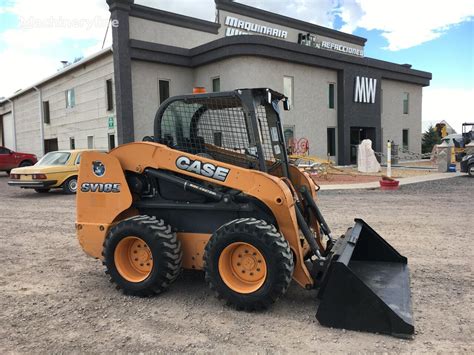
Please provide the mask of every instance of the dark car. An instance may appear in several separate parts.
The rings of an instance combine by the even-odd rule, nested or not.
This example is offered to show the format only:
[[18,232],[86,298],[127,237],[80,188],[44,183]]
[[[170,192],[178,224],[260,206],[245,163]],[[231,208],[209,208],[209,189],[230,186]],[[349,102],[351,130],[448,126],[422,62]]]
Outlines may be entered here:
[[461,163],[460,162],[461,172],[463,172],[468,173],[470,177],[474,177],[474,154],[470,154],[463,157]]
[[36,155],[32,154],[25,153],[15,152],[5,147],[0,146],[0,171],[5,171],[9,174],[12,169],[18,167],[22,167],[34,165],[37,161]]

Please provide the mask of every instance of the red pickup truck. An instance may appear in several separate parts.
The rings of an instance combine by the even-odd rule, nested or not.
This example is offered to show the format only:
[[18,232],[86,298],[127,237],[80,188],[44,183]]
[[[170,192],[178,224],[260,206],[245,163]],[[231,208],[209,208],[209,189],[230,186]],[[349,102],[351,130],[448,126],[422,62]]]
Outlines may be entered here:
[[9,174],[11,169],[18,167],[30,166],[35,164],[37,161],[36,155],[32,154],[25,153],[15,152],[7,148],[0,146],[0,171],[5,171]]

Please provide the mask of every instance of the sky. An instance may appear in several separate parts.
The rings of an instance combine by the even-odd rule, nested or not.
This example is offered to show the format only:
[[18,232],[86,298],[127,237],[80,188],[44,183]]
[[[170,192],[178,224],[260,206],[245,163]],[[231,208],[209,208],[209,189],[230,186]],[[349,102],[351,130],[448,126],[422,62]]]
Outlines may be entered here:
[[[416,69],[430,72],[434,75],[430,86],[423,89],[423,127],[444,119],[460,133],[462,122],[474,122],[474,0],[357,0],[239,0],[238,2],[366,38],[365,56],[402,64],[409,63]],[[0,97],[9,96],[18,90],[30,86],[44,78],[53,74],[62,67],[61,60],[71,61],[79,57],[85,57],[101,49],[105,38],[105,46],[111,46],[110,31],[105,35],[110,13],[105,0],[0,0]],[[214,0],[135,0],[136,3],[211,21],[215,18]]]

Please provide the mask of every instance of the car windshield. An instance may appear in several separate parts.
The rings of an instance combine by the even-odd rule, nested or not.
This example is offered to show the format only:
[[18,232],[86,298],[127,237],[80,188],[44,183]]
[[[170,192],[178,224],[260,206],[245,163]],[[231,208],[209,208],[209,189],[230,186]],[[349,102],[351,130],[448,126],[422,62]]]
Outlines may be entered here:
[[71,153],[65,152],[52,152],[48,153],[39,160],[37,164],[34,165],[38,166],[42,166],[61,165],[65,165],[68,160],[69,160],[70,154]]

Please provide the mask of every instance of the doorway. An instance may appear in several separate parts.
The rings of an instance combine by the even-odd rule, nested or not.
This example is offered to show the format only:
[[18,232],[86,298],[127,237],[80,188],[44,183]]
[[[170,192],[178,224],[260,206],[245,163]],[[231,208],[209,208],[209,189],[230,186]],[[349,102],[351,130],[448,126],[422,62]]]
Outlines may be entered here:
[[375,127],[351,127],[350,132],[350,160],[351,164],[357,163],[357,157],[358,145],[365,139],[369,139],[372,141],[372,145],[373,149],[375,146],[376,132]]

